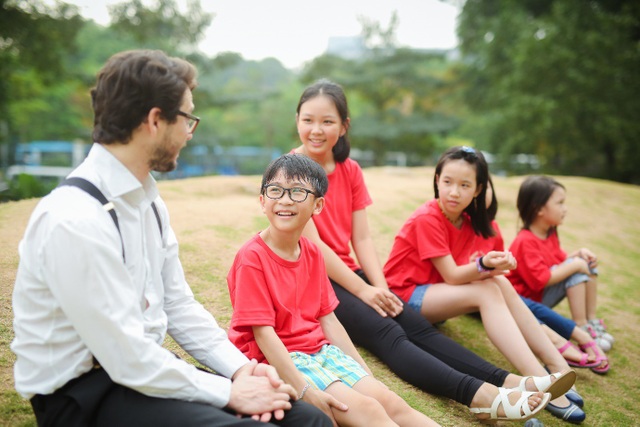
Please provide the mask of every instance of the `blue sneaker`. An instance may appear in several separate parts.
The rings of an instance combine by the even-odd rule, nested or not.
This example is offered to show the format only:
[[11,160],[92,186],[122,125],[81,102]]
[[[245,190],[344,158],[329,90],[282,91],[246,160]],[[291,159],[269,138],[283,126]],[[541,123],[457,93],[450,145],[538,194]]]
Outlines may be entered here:
[[524,427],[544,427],[544,425],[541,421],[536,418],[532,418],[532,419],[527,420],[525,424],[524,423]]
[[583,408],[584,406],[584,401],[580,394],[576,391],[574,389],[570,389],[565,395],[566,398],[571,402],[577,405],[578,407]]
[[585,420],[586,416],[585,412],[574,403],[570,402],[569,406],[561,407],[548,403],[545,409],[550,412],[554,416],[564,420],[575,424],[579,424]]

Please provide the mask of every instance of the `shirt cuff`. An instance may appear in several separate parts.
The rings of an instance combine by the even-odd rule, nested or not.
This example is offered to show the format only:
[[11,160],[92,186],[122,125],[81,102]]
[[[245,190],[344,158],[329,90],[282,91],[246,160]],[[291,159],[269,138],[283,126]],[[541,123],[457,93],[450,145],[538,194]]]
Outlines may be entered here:
[[223,408],[228,405],[230,399],[231,385],[231,380],[225,377],[209,373],[202,371],[198,371],[198,391],[193,400],[196,401],[207,403],[219,408]]

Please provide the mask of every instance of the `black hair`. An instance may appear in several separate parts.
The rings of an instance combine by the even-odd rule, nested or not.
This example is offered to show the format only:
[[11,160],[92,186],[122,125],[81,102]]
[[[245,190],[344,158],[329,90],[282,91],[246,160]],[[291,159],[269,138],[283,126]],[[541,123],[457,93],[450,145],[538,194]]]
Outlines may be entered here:
[[337,110],[343,125],[346,130],[345,134],[339,137],[338,141],[332,150],[335,162],[343,162],[349,157],[350,151],[350,143],[348,137],[348,127],[349,111],[346,96],[342,87],[339,85],[326,79],[321,79],[310,86],[306,88],[300,98],[296,111],[299,114],[302,105],[310,99],[323,95],[329,97],[333,102]]
[[328,188],[328,179],[325,171],[318,163],[306,156],[301,154],[289,153],[291,154],[285,154],[274,160],[270,163],[263,174],[261,186],[261,194],[263,194],[267,185],[281,172],[285,179],[302,181],[310,184],[316,197],[324,197]]
[[523,228],[528,229],[534,221],[539,212],[546,204],[553,193],[557,188],[561,188],[566,189],[563,185],[551,177],[542,175],[533,175],[526,178],[520,186],[517,198],[517,207],[520,217],[523,222]]
[[[464,210],[469,216],[473,230],[477,234],[487,238],[495,235],[495,231],[491,225],[491,220],[486,205],[486,192],[488,183],[490,179],[486,160],[481,152],[470,147],[462,146],[457,146],[449,149],[442,154],[438,161],[435,171],[433,184],[435,197],[439,199],[439,192],[437,182],[443,168],[449,161],[462,159],[473,166],[476,171],[476,185],[481,188],[480,192],[469,205]],[[496,213],[497,211],[497,202],[496,204]]]
[[[496,219],[498,208],[498,203],[493,182],[491,177],[489,173],[488,180],[488,185],[491,189],[491,199],[490,203],[486,208],[488,217],[491,222]],[[485,204],[486,202],[486,196],[485,198]]]

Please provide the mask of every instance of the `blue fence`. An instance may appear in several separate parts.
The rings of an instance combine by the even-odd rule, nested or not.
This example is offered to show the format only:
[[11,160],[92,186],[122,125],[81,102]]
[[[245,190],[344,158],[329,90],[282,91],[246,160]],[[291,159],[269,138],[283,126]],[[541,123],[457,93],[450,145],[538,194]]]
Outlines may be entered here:
[[[262,174],[269,162],[282,154],[281,150],[273,148],[246,146],[223,147],[219,146],[189,145],[180,152],[177,169],[171,172],[157,175],[162,179],[176,179],[216,174],[221,175],[237,175]],[[91,145],[80,142],[62,141],[34,141],[17,144],[15,154],[16,164],[9,167],[8,174],[9,179],[21,173],[25,173],[39,177],[48,178],[62,179],[86,157]]]

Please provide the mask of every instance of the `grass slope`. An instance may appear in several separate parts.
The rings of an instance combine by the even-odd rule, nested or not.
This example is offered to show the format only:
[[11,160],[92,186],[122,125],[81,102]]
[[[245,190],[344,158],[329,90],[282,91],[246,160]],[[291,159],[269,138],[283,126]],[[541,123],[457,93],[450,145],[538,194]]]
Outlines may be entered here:
[[[606,319],[617,342],[609,355],[613,369],[605,376],[599,376],[588,370],[578,370],[577,386],[586,401],[587,419],[584,426],[621,426],[640,425],[640,413],[636,406],[640,396],[638,384],[640,377],[640,325],[640,229],[636,223],[640,210],[640,187],[584,178],[560,177],[561,182],[567,187],[569,214],[560,230],[563,247],[569,251],[584,246],[592,249],[600,258],[601,286],[599,294],[599,314]],[[169,208],[173,226],[181,245],[181,257],[187,277],[198,300],[214,314],[221,325],[227,327],[231,313],[225,278],[236,251],[247,239],[266,225],[266,220],[260,211],[257,196],[260,178],[256,176],[238,177],[209,177],[160,183],[160,190]],[[19,397],[13,387],[12,367],[15,359],[8,346],[13,338],[12,325],[11,295],[18,262],[17,247],[37,199],[0,205],[0,426],[36,426],[28,402]],[[395,233],[418,205],[433,197],[431,168],[398,169],[392,168],[365,169],[365,178],[375,204],[368,209],[370,225],[381,260],[385,260],[391,247]],[[400,380],[374,357],[363,351],[367,361],[380,379],[414,406],[445,426],[469,426],[477,424],[464,406],[449,400],[428,395]],[[447,322],[442,331],[499,366],[514,370],[489,342],[479,321],[465,316]],[[498,218],[507,246],[517,232],[516,194],[523,177],[494,178],[500,206]],[[545,412],[540,418],[547,425],[565,424]],[[567,302],[563,302],[557,309],[565,315],[569,314]],[[167,346],[175,349],[175,344],[168,340]]]

